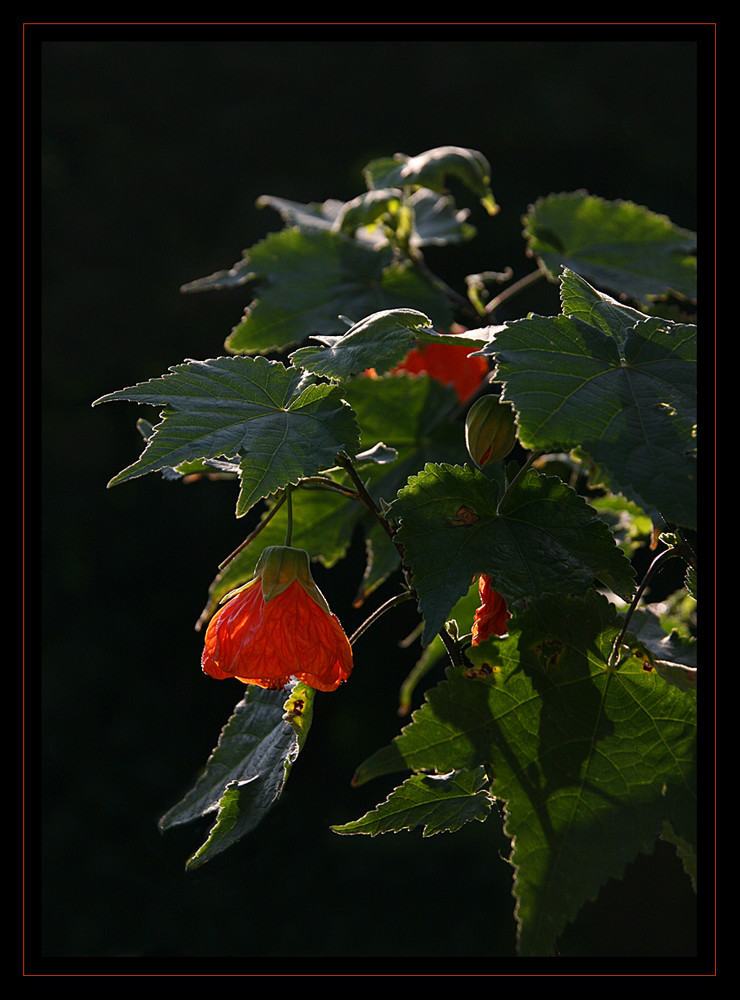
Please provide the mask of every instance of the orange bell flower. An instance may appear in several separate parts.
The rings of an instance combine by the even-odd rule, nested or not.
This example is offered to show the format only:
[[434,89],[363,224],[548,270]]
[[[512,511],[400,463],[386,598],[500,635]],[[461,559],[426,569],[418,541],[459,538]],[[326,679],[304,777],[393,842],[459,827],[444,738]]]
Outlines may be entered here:
[[206,632],[202,663],[203,671],[217,679],[233,677],[244,683],[271,689],[282,689],[293,677],[320,691],[333,691],[350,676],[353,664],[352,649],[345,633],[311,576],[309,558],[305,551],[285,546],[272,546],[264,550],[257,564],[253,579],[233,593],[211,620]]
[[482,603],[475,613],[472,629],[472,645],[476,646],[492,635],[501,636],[507,632],[506,623],[511,615],[507,607],[505,599],[493,589],[490,577],[485,574],[481,574],[478,585],[479,593]]

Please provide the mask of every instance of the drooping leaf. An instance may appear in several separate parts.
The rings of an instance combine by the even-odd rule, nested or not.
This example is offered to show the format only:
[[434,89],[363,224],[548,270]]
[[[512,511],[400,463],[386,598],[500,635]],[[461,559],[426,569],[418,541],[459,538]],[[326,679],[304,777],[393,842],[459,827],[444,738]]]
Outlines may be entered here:
[[476,234],[475,228],[467,222],[469,213],[467,209],[458,209],[453,199],[447,195],[443,195],[421,188],[413,193],[406,204],[413,213],[413,229],[409,241],[412,248],[422,248],[428,246],[442,246],[452,243],[457,244],[471,240]]
[[363,318],[352,326],[342,336],[328,337],[313,337],[324,346],[311,346],[302,348],[292,353],[290,359],[292,364],[318,375],[335,379],[345,379],[371,368],[380,374],[389,370],[402,361],[417,340],[424,328],[431,327],[431,322],[427,316],[414,309],[395,309],[382,311]]
[[613,491],[625,494],[657,522],[661,518],[688,527],[696,527],[696,327],[640,314],[602,296],[576,275],[565,271],[563,308],[574,312],[554,317],[532,316],[500,326],[480,353],[495,358],[499,378],[505,385],[505,395],[518,411],[519,440],[527,448],[555,451],[580,448],[595,464],[602,481]]
[[487,787],[488,781],[484,767],[474,769],[452,772],[447,774],[413,775],[392,791],[386,801],[357,820],[331,827],[338,834],[366,834],[373,837],[379,834],[421,828],[424,838],[442,832],[454,832],[471,820],[486,821],[494,801]]
[[498,484],[475,468],[430,463],[400,491],[388,514],[400,526],[395,537],[404,550],[404,560],[412,572],[412,580],[425,621],[423,643],[428,643],[441,628],[455,603],[467,592],[474,577],[483,572],[491,577],[494,587],[510,605],[551,593],[585,593],[597,579],[628,600],[634,586],[632,568],[601,518],[586,502],[558,478],[543,476],[531,469],[501,502]]
[[552,277],[558,275],[562,266],[570,268],[598,286],[616,293],[624,293],[638,302],[646,303],[655,298],[670,293],[689,299],[696,299],[696,235],[673,224],[668,218],[628,201],[610,201],[580,191],[572,193],[552,194],[537,201],[526,216],[524,234],[530,250]]
[[444,146],[432,149],[413,157],[398,153],[393,157],[381,158],[373,161],[366,166],[364,172],[367,186],[372,189],[385,188],[422,187],[437,192],[444,192],[450,177],[454,177],[468,188],[479,200],[490,215],[496,214],[498,208],[490,187],[491,179],[490,165],[481,152],[475,150],[456,146]]
[[288,691],[267,690],[254,686],[249,687],[225,727],[203,773],[185,797],[160,819],[160,828],[164,831],[177,825],[194,821],[218,809],[218,817],[205,842],[188,861],[187,867],[191,870],[210,860],[254,829],[280,798],[292,766],[302,748],[311,725],[314,690],[301,683],[294,683]]
[[321,376],[334,379],[345,379],[370,369],[379,374],[386,373],[401,364],[415,345],[444,345],[458,347],[464,354],[473,355],[476,349],[488,343],[488,335],[482,332],[476,336],[476,331],[466,331],[465,336],[440,334],[432,330],[431,320],[422,313],[411,309],[384,310],[367,317],[355,324],[340,337],[315,337],[324,347],[303,347],[289,356],[293,364]]
[[680,839],[696,845],[696,696],[669,684],[629,645],[614,667],[607,664],[622,619],[606,599],[590,591],[584,598],[546,597],[513,616],[507,638],[490,640],[467,651],[473,667],[449,669],[446,681],[427,691],[426,701],[392,743],[369,758],[355,773],[355,785],[397,770],[435,770],[440,773],[488,764],[494,776],[493,795],[505,802],[505,834],[512,839],[520,954],[548,955],[561,931],[609,878],[618,878],[638,852],[651,852],[667,821]]
[[237,516],[243,516],[258,500],[334,464],[339,451],[357,452],[359,432],[350,407],[342,400],[339,390],[267,359],[236,357],[199,362],[193,361],[170,368],[170,374],[104,396],[95,403],[121,400],[164,406],[161,421],[155,428],[139,460],[111,479],[111,486],[141,475],[201,459],[226,458],[238,464],[241,486],[236,508]]
[[288,228],[270,235],[247,251],[242,260],[231,269],[186,285],[183,290],[193,291],[219,287],[228,275],[231,284],[238,279],[258,288],[258,294],[246,309],[242,320],[232,331],[226,342],[228,351],[239,354],[262,354],[295,346],[314,335],[329,336],[340,334],[346,327],[340,316],[356,322],[373,313],[387,309],[410,307],[424,311],[440,329],[448,329],[451,322],[450,309],[442,292],[407,263],[395,260],[391,249],[387,247],[376,249],[370,244],[352,239],[341,233],[317,228]]

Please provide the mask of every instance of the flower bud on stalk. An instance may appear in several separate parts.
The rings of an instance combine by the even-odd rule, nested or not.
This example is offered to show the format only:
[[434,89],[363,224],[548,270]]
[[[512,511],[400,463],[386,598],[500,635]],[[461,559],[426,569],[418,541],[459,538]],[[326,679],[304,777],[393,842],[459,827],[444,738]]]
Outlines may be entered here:
[[466,447],[473,461],[480,467],[499,461],[506,457],[513,448],[516,441],[515,413],[512,406],[507,402],[501,402],[496,396],[486,395],[475,402],[468,412],[465,427]]

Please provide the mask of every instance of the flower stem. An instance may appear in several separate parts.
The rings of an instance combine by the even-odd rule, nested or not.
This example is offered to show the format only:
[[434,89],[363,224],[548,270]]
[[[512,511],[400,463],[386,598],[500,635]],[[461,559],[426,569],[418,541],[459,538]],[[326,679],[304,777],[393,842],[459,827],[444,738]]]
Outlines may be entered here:
[[458,642],[448,632],[446,627],[443,627],[438,634],[445,647],[451,662],[453,666],[461,666],[463,662],[461,653]]
[[292,500],[292,488],[289,483],[285,488],[284,494],[286,501],[287,519],[285,541],[285,546],[290,547],[292,543],[293,515]]
[[285,494],[283,494],[259,524],[235,550],[220,563],[218,567],[219,571],[223,571],[227,565],[243,551],[259,534],[267,525],[272,518],[280,509],[286,498]]

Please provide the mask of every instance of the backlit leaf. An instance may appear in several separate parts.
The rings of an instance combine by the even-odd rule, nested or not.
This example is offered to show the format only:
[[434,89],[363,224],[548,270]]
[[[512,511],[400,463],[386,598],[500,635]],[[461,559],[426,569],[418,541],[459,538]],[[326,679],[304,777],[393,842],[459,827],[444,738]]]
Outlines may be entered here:
[[[399,526],[395,539],[402,545],[425,622],[423,641],[427,644],[442,627],[453,606],[467,592],[474,577],[482,572],[490,576],[495,590],[502,594],[510,606],[521,600],[530,600],[546,594],[584,593],[597,579],[628,600],[633,588],[633,571],[601,517],[559,478],[543,476],[531,469],[501,504],[498,485],[479,470],[466,466],[428,464],[420,474],[411,478],[390,507],[389,515]],[[458,516],[462,508],[467,516]]]
[[115,485],[140,475],[202,459],[224,458],[238,464],[241,486],[237,504],[237,516],[242,516],[259,500],[318,471],[333,466],[340,451],[357,452],[359,432],[350,407],[341,399],[338,389],[263,358],[220,358],[203,362],[193,361],[170,368],[170,374],[103,396],[97,403],[120,400],[164,406],[161,422],[156,425],[139,460],[115,476],[108,485]]
[[626,294],[638,302],[648,303],[653,298],[671,293],[690,299],[696,299],[696,235],[673,224],[668,218],[628,201],[609,201],[579,191],[565,194],[552,194],[536,202],[525,219],[524,235],[532,252],[552,276],[558,275],[562,266],[572,269],[603,289]]
[[490,640],[468,651],[473,667],[449,668],[446,680],[426,692],[426,701],[394,741],[367,760],[356,772],[355,785],[396,770],[434,770],[441,774],[487,764],[494,776],[492,792],[505,805],[505,834],[511,839],[520,955],[549,955],[560,933],[609,878],[619,878],[638,852],[651,852],[667,824],[686,844],[696,845],[696,695],[669,683],[628,645],[616,668],[608,665],[611,648],[622,621],[608,600],[592,592],[581,598],[547,596],[510,619],[508,637]]
[[563,278],[563,314],[555,317],[530,316],[498,327],[480,353],[495,358],[498,377],[505,385],[505,396],[516,408],[520,442],[527,448],[556,451],[580,448],[594,462],[603,481],[614,492],[621,492],[657,521],[661,518],[689,527],[696,527],[696,327],[638,313],[600,294],[578,276],[566,271]]

